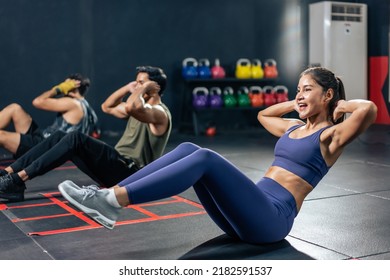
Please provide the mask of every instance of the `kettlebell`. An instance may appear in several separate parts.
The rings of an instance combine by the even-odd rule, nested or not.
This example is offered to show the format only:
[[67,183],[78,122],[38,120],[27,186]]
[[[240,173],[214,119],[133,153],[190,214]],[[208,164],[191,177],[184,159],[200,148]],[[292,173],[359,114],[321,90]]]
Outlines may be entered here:
[[245,86],[241,86],[237,91],[238,98],[237,96],[238,102],[238,106],[241,107],[246,107],[250,106],[251,103],[249,97],[249,89]]
[[209,106],[212,108],[219,108],[223,106],[224,102],[222,96],[222,91],[220,87],[211,87],[209,90]]
[[182,63],[182,76],[186,79],[192,79],[197,78],[198,74],[197,66],[198,66],[197,60],[195,58],[187,57],[189,58],[185,58]]
[[214,65],[211,69],[211,74],[212,78],[216,79],[220,79],[225,77],[226,75],[226,73],[223,67],[221,65],[220,67],[220,62],[218,58],[216,59],[215,60]]
[[209,92],[207,88],[205,87],[195,87],[193,90],[193,95],[192,104],[194,108],[199,109],[206,108],[209,104]]
[[264,76],[264,70],[263,70],[261,61],[258,59],[253,59],[252,62],[251,70],[252,74],[252,78],[257,79],[262,79]]
[[273,59],[267,59],[264,63],[264,77],[267,78],[277,78],[278,76],[277,64],[275,60]]
[[237,60],[235,74],[236,78],[241,79],[249,79],[252,77],[251,64],[250,60],[245,58],[241,58]]
[[216,126],[212,125],[210,126],[208,126],[205,132],[206,136],[212,137],[215,136],[217,131],[216,130]]
[[211,77],[210,63],[208,59],[207,58],[203,58],[198,60],[198,74],[199,78],[207,79]]
[[223,89],[223,94],[224,106],[229,108],[231,107],[235,107],[237,104],[237,100],[234,94],[233,88],[229,86]]
[[264,101],[264,105],[266,106],[270,106],[275,104],[276,102],[274,91],[272,86],[265,86],[263,87]]
[[263,89],[259,86],[251,86],[249,89],[249,95],[252,107],[260,107],[264,105],[264,98]]
[[284,102],[289,100],[288,95],[288,90],[286,86],[282,85],[276,85],[273,90],[276,98],[276,102],[279,103]]

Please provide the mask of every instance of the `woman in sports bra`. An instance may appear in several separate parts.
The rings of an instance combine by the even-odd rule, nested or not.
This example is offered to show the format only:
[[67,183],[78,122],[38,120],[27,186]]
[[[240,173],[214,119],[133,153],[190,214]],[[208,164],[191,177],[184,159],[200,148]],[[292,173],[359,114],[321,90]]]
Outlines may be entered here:
[[[182,143],[177,148],[151,163],[136,173],[109,189],[100,189],[95,186],[79,187],[70,181],[65,181],[59,185],[59,189],[67,200],[106,227],[112,229],[122,207],[132,204],[136,204],[165,198],[181,193],[192,186],[204,208],[217,225],[229,235],[250,243],[263,243],[274,242],[284,239],[291,230],[294,220],[305,198],[314,188],[340,156],[345,146],[370,126],[376,118],[377,108],[372,102],[365,100],[346,100],[342,81],[329,70],[317,67],[307,69],[301,74],[295,100],[283,102],[269,107],[258,113],[258,120],[271,134],[280,137],[275,147],[275,160],[259,182],[253,182],[231,163],[216,152],[203,148],[191,143]],[[294,111],[298,113],[300,119],[285,119],[284,115]],[[345,121],[345,113],[351,114]]]

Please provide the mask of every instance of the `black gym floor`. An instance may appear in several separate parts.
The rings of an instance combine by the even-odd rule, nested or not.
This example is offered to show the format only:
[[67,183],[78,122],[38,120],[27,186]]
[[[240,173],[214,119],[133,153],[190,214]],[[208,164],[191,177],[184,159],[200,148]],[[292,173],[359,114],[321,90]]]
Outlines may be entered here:
[[[328,174],[307,198],[288,237],[279,243],[258,246],[235,241],[225,235],[211,220],[204,211],[192,189],[168,199],[127,208],[123,211],[115,228],[109,231],[97,224],[67,203],[58,192],[57,185],[67,178],[84,185],[94,183],[70,162],[50,172],[27,183],[26,200],[17,204],[0,201],[0,260],[117,260],[134,259],[141,260],[220,259],[312,260],[346,260],[353,259],[376,260],[390,260],[390,126],[374,125],[367,132],[352,143]],[[186,140],[215,150],[233,162],[253,180],[259,179],[271,163],[276,139],[261,128],[243,132],[221,132],[212,137],[173,133],[166,151]],[[3,168],[10,162],[4,159],[0,164]],[[109,142],[112,138],[102,139]]]

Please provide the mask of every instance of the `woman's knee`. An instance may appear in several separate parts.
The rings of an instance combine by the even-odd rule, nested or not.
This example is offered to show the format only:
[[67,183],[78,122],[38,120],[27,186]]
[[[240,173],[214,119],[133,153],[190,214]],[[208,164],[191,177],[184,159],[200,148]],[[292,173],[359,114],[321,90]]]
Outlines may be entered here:
[[176,148],[179,149],[191,152],[201,149],[201,147],[190,142],[184,142],[182,143]]
[[193,155],[200,161],[204,163],[206,165],[217,162],[215,160],[218,158],[217,153],[207,148],[199,148],[199,149],[195,151]]
[[201,148],[199,149],[201,153],[202,153],[207,157],[214,157],[218,155],[216,152],[208,148]]

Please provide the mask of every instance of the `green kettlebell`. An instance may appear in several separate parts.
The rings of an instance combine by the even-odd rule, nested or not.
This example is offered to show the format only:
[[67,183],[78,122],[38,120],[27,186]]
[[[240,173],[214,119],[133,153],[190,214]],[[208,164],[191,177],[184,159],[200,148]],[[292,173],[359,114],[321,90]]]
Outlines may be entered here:
[[234,92],[232,87],[225,87],[223,91],[223,94],[224,106],[228,108],[235,107],[237,104],[237,100],[235,96],[234,97]]
[[238,92],[238,106],[241,107],[246,107],[250,106],[251,102],[250,101],[249,94],[249,90],[246,86],[242,86],[238,89],[237,94]]

